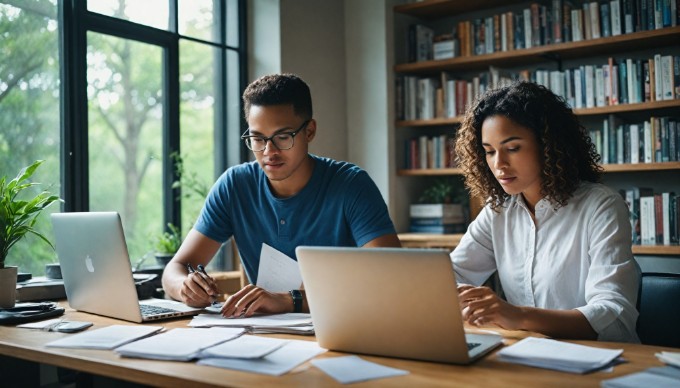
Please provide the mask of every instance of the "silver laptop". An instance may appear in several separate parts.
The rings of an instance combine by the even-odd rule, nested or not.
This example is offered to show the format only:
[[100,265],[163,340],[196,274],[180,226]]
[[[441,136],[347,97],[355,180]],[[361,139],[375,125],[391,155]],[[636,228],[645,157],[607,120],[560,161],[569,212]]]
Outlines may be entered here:
[[332,350],[447,363],[468,364],[501,344],[502,339],[499,335],[465,334],[453,268],[447,251],[435,249],[297,247],[296,253],[319,346]]
[[132,272],[120,216],[115,212],[75,212],[73,213],[52,213],[51,217],[56,240],[56,249],[59,260],[67,298],[70,306],[78,310],[134,322],[143,322],[195,314],[201,311],[176,301],[157,299],[139,301]]

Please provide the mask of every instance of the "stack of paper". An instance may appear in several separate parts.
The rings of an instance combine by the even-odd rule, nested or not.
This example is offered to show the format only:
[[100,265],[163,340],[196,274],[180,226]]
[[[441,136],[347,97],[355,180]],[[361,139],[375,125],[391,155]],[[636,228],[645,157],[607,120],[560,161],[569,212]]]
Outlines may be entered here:
[[177,328],[170,331],[121,346],[114,350],[122,356],[129,357],[164,360],[187,361],[197,357],[200,352],[205,349],[233,339],[241,335],[245,331],[241,328],[220,328],[198,329]]
[[547,339],[528,337],[512,345],[500,350],[497,354],[499,360],[536,367],[575,373],[585,373],[603,368],[611,364],[623,353],[623,349],[604,349]]
[[676,388],[680,386],[680,369],[672,367],[655,367],[639,372],[620,377],[602,381],[601,387],[606,388],[637,388],[642,387],[665,388]]
[[314,334],[314,330],[310,314],[298,313],[288,313],[262,316],[258,316],[247,318],[226,318],[219,315],[211,314],[200,314],[196,316],[190,321],[189,326],[194,327],[233,327],[244,328],[250,333],[278,333],[301,334]]
[[658,359],[668,365],[670,365],[675,367],[680,368],[680,352],[671,352],[663,351],[655,354]]
[[[278,376],[290,371],[299,365],[324,352],[326,350],[319,347],[316,342],[291,340],[285,342],[281,346],[260,358],[236,358],[216,357],[212,356],[200,359],[197,364],[271,375]],[[265,353],[277,345],[273,342],[269,343],[262,342],[257,345],[248,340],[233,344],[230,349],[229,342],[242,340],[238,339],[219,345],[215,348],[208,349],[200,356],[214,354],[222,356],[230,354],[246,355],[252,351],[247,348],[251,346],[257,346],[260,353]]]
[[101,349],[112,349],[163,330],[162,326],[119,325],[112,325],[110,326],[94,330],[89,330],[85,332],[65,337],[58,340],[47,343],[46,346],[51,347],[76,348]]

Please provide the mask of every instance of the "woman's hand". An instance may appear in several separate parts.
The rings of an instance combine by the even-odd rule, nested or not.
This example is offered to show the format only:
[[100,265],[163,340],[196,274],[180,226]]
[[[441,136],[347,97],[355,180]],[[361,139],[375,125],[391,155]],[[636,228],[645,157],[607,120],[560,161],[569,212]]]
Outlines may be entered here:
[[522,329],[523,312],[521,308],[510,304],[503,300],[488,287],[475,287],[468,285],[458,285],[459,298],[463,320],[475,326],[483,326],[494,325],[506,330],[517,330]]

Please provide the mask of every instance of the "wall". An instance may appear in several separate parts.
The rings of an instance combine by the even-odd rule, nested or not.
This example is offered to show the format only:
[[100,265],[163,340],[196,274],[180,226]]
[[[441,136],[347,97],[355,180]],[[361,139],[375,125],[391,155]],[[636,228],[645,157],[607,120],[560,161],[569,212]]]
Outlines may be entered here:
[[313,100],[314,116],[317,121],[318,135],[310,146],[310,152],[340,160],[348,160],[348,142],[347,133],[344,28],[344,17],[343,2],[339,0],[249,0],[249,81],[266,74],[285,72],[296,73],[310,85]]

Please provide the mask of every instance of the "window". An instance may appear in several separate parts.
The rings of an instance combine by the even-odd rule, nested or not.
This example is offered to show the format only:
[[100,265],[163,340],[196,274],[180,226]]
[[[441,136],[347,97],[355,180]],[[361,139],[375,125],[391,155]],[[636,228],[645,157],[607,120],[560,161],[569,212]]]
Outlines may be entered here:
[[[246,154],[238,137],[245,128],[241,117],[240,92],[245,86],[245,0],[144,0],[92,0],[82,1],[44,0],[0,1],[0,84],[0,160],[4,174],[19,169],[37,159],[46,159],[34,179],[63,198],[62,211],[118,211],[122,216],[131,259],[135,262],[152,249],[151,236],[162,232],[168,222],[179,225],[185,235],[196,218],[204,200],[187,188],[173,190],[173,182],[178,180],[176,160],[181,160],[185,174],[209,188],[218,175],[231,164],[241,162]],[[20,271],[42,275],[45,263],[57,260],[50,247],[29,238],[13,247],[7,264],[20,266]],[[39,230],[54,241],[48,216],[40,216],[38,223]],[[59,206],[53,205],[51,211],[60,211]]]
[[[57,6],[56,2],[36,1],[11,2],[12,5],[0,2],[0,99],[0,173],[11,179],[24,167],[39,159],[45,160],[31,180],[42,183],[29,194],[36,195],[42,188],[58,194],[61,188],[59,179],[60,165],[60,123],[59,119],[60,75]],[[7,265],[19,266],[20,272],[43,273],[45,264],[54,262],[55,256],[50,247],[32,235],[29,235],[11,249],[7,258]],[[53,240],[49,216],[43,215],[37,221],[36,228],[49,239]],[[59,211],[58,204],[53,204],[49,211]]]

